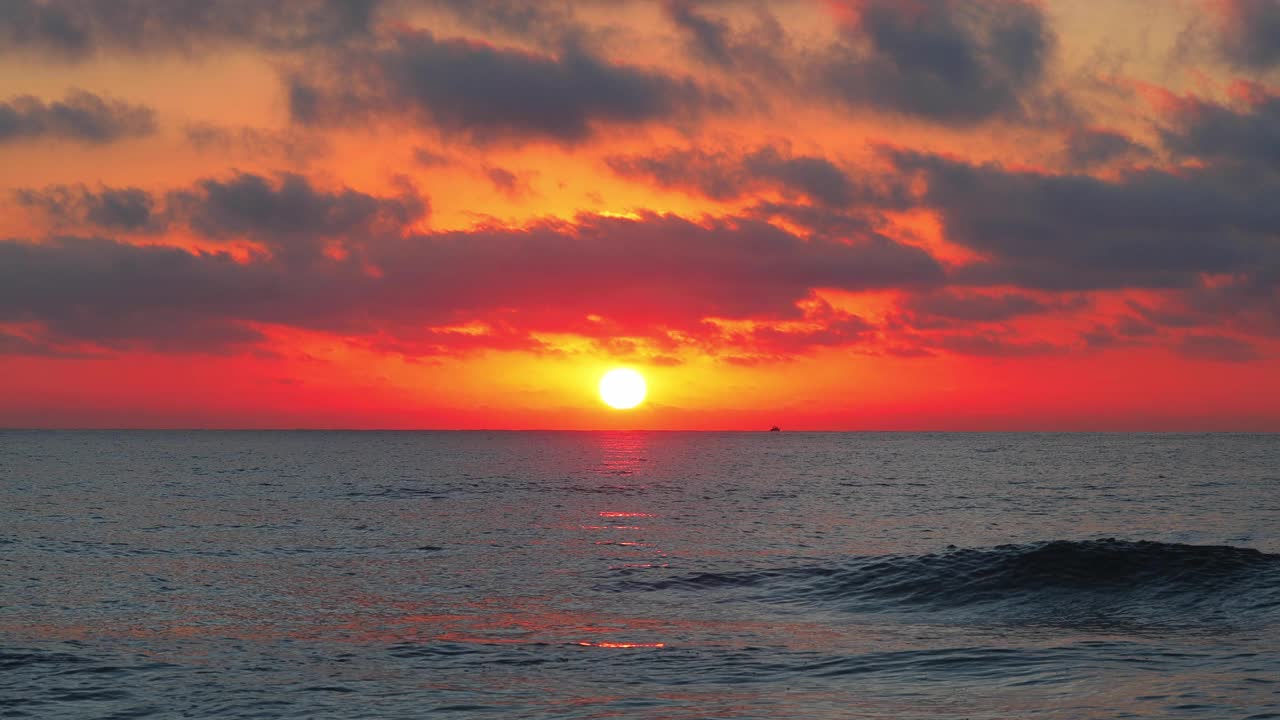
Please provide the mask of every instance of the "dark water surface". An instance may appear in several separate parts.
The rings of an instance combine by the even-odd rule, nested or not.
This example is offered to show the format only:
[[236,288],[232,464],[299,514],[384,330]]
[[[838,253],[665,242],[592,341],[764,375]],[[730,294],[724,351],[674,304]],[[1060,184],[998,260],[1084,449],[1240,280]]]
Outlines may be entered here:
[[0,718],[212,717],[245,718],[1280,718],[1280,435],[154,432],[17,432],[0,432]]

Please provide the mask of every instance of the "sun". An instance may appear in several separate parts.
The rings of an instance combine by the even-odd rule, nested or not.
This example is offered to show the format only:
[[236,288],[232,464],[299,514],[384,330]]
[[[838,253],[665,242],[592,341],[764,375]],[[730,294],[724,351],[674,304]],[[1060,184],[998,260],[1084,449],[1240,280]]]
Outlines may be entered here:
[[644,400],[647,389],[645,380],[636,370],[621,368],[609,371],[601,379],[599,385],[599,392],[602,400],[608,405],[617,409],[628,409],[636,407]]

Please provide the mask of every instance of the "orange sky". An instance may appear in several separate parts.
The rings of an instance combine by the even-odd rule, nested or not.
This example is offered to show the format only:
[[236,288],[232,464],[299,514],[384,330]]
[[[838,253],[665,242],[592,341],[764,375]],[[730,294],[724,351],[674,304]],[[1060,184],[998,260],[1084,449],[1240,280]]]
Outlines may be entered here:
[[[512,2],[504,0],[306,0],[290,4],[140,0],[21,0],[0,26],[0,427],[636,428],[669,429],[1280,430],[1280,35],[1280,4],[1250,0],[1079,2]],[[599,376],[617,365],[639,369],[650,383],[647,403],[629,412],[606,408],[595,391]]]

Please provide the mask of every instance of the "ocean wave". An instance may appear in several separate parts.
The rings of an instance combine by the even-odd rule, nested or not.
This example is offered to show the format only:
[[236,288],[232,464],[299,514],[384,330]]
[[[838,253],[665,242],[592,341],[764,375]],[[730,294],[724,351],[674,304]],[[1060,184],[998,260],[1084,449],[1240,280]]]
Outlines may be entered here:
[[647,582],[625,580],[610,587],[619,591],[740,591],[746,599],[770,603],[801,604],[855,612],[893,612],[984,613],[995,619],[1052,622],[1056,619],[1078,625],[1126,621],[1155,622],[1237,622],[1270,618],[1280,614],[1280,556],[1246,548],[1105,539],[1081,541],[1062,540],[974,549],[951,548],[938,554],[855,557],[839,564],[702,573]]
[[[960,682],[964,681],[1017,680],[1034,677],[1046,682],[1046,668],[1065,667],[1099,660],[1097,649],[1083,644],[1046,648],[953,647],[837,654],[813,651],[792,651],[771,647],[720,648],[677,645],[663,648],[632,648],[621,652],[587,643],[551,644],[537,643],[521,646],[439,644],[419,645],[406,643],[391,648],[395,657],[420,665],[424,670],[493,671],[501,669],[527,671],[537,667],[584,667],[584,671],[614,682],[624,682],[642,667],[647,681],[667,685],[689,684],[694,677],[699,681],[737,684],[779,681],[794,682],[853,675],[908,676],[914,681]],[[1139,644],[1115,644],[1112,663],[1144,662]]]

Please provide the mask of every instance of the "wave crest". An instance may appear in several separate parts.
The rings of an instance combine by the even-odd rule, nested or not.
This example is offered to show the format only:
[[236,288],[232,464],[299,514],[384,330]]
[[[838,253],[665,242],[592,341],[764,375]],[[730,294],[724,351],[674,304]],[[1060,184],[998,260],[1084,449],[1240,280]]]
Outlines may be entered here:
[[698,574],[646,583],[626,583],[623,589],[708,591],[740,589],[751,600],[774,603],[803,604],[856,612],[988,612],[995,618],[1078,622],[1090,618],[1104,620],[1237,622],[1240,618],[1280,612],[1280,556],[1245,548],[1105,539],[1082,541],[1063,540],[975,549],[950,549],[942,553],[854,558],[837,565]]

